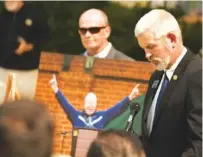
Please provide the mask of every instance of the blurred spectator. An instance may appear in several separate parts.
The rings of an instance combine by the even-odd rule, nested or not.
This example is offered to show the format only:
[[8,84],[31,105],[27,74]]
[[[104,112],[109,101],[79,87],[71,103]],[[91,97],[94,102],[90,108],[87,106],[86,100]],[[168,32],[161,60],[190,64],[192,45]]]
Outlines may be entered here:
[[48,112],[44,106],[35,102],[24,100],[19,100],[21,101],[16,101],[4,104],[0,106],[0,157],[50,157],[52,152],[53,125],[52,119]]
[[145,154],[140,141],[138,137],[134,135],[132,136],[129,134],[125,132],[116,130],[109,130],[107,131],[101,132],[98,136],[93,142],[90,146],[89,151],[88,149],[87,157],[145,157]]
[[79,32],[82,43],[86,51],[83,56],[93,56],[97,58],[117,59],[128,60],[134,61],[133,60],[133,59],[127,56],[121,52],[115,49],[112,45],[108,40],[109,37],[111,33],[111,27],[109,24],[107,15],[102,11],[98,9],[90,9],[86,11],[80,16],[79,23],[79,28],[78,32]]
[[71,157],[71,156],[63,154],[55,154],[50,157]]
[[6,81],[9,73],[13,73],[16,75],[17,85],[21,94],[22,98],[28,98],[32,99],[34,97],[37,79],[39,62],[40,58],[40,53],[44,44],[50,37],[50,30],[43,13],[37,8],[30,4],[30,5],[25,2],[21,0],[15,1],[11,1],[7,0],[3,3],[5,7],[0,15],[0,52],[0,84],[4,84],[4,86],[0,86],[0,103],[3,101],[5,92]]

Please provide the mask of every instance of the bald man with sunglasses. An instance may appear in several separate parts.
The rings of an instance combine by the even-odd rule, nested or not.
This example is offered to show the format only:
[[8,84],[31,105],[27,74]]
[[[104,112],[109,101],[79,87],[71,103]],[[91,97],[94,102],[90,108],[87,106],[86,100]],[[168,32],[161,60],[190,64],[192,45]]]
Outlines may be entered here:
[[108,41],[108,39],[111,33],[111,28],[109,24],[107,15],[102,11],[98,9],[90,9],[82,13],[82,14],[79,19],[79,27],[78,31],[83,45],[86,50],[86,52],[82,55],[87,56],[93,56],[97,58],[115,59],[128,60],[133,61],[135,60],[131,58],[119,51],[114,48],[112,44]]

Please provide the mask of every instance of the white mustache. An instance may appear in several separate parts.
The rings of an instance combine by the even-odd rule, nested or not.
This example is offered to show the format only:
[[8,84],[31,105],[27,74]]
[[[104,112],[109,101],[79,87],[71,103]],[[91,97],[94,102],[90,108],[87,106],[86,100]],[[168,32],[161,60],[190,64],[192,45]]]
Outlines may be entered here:
[[151,62],[152,61],[157,61],[161,62],[163,60],[160,58],[156,57],[152,57],[147,59]]

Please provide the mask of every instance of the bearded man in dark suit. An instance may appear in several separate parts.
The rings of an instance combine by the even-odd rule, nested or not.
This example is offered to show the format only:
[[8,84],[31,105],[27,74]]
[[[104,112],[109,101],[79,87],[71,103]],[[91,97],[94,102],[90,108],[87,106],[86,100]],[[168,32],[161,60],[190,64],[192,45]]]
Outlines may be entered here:
[[153,73],[150,79],[148,88],[145,99],[142,123],[142,139],[145,150],[148,157],[202,157],[202,59],[198,56],[194,54],[187,48],[183,44],[181,31],[177,20],[168,12],[162,9],[154,9],[142,17],[135,26],[135,35],[140,46],[144,49],[146,57],[152,64],[154,64],[157,70]]

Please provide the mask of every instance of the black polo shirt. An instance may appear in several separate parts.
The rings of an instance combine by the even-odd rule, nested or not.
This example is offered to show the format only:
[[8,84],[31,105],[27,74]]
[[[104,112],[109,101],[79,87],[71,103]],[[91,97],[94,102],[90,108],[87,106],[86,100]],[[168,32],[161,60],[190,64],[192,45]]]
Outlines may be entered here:
[[[17,13],[13,13],[9,12],[5,9],[3,11],[0,15],[0,67],[2,67],[10,69],[29,70],[33,69],[37,69],[39,65],[40,55],[40,53],[42,49],[43,44],[50,39],[50,29],[46,21],[44,14],[39,9],[34,7],[34,6],[24,4],[24,5]],[[34,44],[34,49],[21,55],[17,55],[16,56],[15,51],[18,47],[19,46],[18,37],[20,37],[24,38],[26,42]]]

